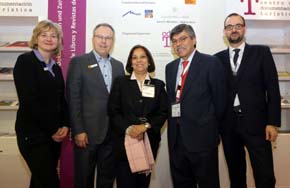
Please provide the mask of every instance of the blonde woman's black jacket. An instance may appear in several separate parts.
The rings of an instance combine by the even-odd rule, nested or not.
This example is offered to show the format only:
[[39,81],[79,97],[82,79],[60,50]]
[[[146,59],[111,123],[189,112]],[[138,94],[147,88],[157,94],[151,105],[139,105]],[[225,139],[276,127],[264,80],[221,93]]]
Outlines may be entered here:
[[33,51],[20,55],[17,60],[13,72],[16,89],[19,101],[19,108],[17,112],[17,116],[15,126],[17,136],[21,136],[27,143],[32,144],[44,143],[50,140],[52,135],[57,131],[59,127],[69,126],[67,106],[64,94],[64,81],[61,69],[57,64],[53,65],[53,70],[55,77],[44,67],[46,67],[45,63],[40,61],[35,55]]

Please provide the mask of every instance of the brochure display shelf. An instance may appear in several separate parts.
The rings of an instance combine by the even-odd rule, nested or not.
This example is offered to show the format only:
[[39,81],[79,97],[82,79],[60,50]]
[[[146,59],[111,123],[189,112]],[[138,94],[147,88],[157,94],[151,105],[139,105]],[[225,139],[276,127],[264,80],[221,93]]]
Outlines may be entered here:
[[20,54],[30,50],[30,48],[26,47],[0,47],[0,52],[1,56],[0,63],[0,89],[1,93],[0,98],[0,111],[7,110],[17,110],[18,108],[18,104],[16,92],[14,85],[13,78],[13,68],[16,61],[16,59]]
[[28,42],[30,39],[32,31],[34,27],[38,21],[39,17],[37,16],[0,16],[0,132],[3,133],[13,134],[16,115],[16,112],[18,108],[18,102],[16,90],[14,85],[13,76],[13,69],[18,56],[23,53],[31,50],[28,46]]
[[[18,56],[23,53],[31,50],[27,45],[27,43],[30,39],[32,31],[38,20],[38,16],[0,16],[0,164],[1,168],[6,170],[0,170],[0,188],[6,188],[13,187],[24,188],[29,187],[30,174],[27,166],[19,152],[17,145],[16,137],[14,128],[15,124],[16,114],[18,107],[18,101],[13,79],[13,68]],[[17,177],[18,181],[15,181],[15,177]]]
[[[48,1],[39,0],[17,1],[4,1],[3,7],[1,4],[0,19],[0,165],[2,170],[0,170],[0,188],[7,188],[14,187],[21,188],[25,188],[29,187],[30,173],[27,166],[19,152],[14,128],[15,126],[16,113],[18,108],[18,100],[13,78],[13,69],[18,56],[23,53],[32,50],[28,48],[27,43],[31,37],[33,29],[40,20],[47,19],[48,13]],[[15,181],[15,177],[17,177],[17,181]]]

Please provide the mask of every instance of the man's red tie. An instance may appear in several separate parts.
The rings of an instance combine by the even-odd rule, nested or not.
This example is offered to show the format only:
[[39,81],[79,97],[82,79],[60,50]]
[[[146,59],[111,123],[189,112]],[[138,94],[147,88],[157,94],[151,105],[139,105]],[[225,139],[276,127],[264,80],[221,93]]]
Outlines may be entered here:
[[[186,78],[188,73],[188,69],[186,69],[187,65],[188,65],[189,61],[184,61],[182,62],[183,68],[183,70],[181,74],[181,82],[179,82],[180,84],[178,85],[177,92],[176,100],[179,101],[181,97],[182,93],[182,92]],[[179,91],[179,96],[178,94]]]

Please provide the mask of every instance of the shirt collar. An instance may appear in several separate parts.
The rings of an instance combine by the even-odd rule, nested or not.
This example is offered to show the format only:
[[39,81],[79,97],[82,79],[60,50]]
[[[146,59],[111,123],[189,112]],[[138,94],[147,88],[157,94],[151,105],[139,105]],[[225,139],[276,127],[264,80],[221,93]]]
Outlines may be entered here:
[[[38,51],[40,50],[34,49],[33,50],[33,51],[38,60],[42,62],[45,62],[40,52]],[[56,63],[54,59],[52,58],[51,57],[49,63],[51,66],[54,65]]]
[[229,46],[229,50],[230,54],[233,54],[233,50],[236,49],[240,49],[240,52],[243,53],[245,46],[245,42],[243,42],[239,47],[235,48],[234,48],[231,46]]
[[[133,71],[130,78],[132,80],[137,80],[136,76],[134,72],[135,71]],[[150,77],[148,71],[145,77],[145,80],[150,80]]]
[[[96,58],[97,62],[100,62],[105,61],[103,57],[98,54],[94,49],[93,52]],[[111,59],[111,57],[109,53],[107,59],[109,62]]]
[[195,49],[188,58],[189,59],[184,59],[180,58],[180,64],[184,61],[188,61],[188,64],[190,64],[196,51],[196,49]]

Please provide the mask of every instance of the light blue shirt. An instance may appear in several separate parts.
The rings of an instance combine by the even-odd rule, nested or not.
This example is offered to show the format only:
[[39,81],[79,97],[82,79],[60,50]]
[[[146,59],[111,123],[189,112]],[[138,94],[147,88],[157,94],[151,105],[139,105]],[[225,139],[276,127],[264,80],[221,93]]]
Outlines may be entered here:
[[180,61],[178,67],[178,71],[176,77],[176,84],[175,88],[177,89],[179,82],[181,78],[181,75],[183,71],[183,67],[182,62],[187,60],[188,62],[189,60],[187,67],[188,65],[188,71],[190,66],[190,65],[196,50],[194,50],[191,55],[190,55],[188,59],[184,59],[180,58]]
[[[48,64],[45,63],[46,67],[45,66],[44,71],[48,71],[53,75],[51,76],[55,77],[55,75],[52,68],[54,67],[52,66],[56,64],[55,60],[54,62],[54,59],[51,58]],[[33,49],[33,51],[39,61],[44,62],[45,62],[41,54],[37,49]]]
[[105,59],[98,54],[93,49],[93,52],[99,65],[100,69],[102,73],[105,84],[107,88],[108,92],[110,92],[112,83],[112,68],[110,60],[111,60],[111,56],[110,58],[109,54],[107,59]]

